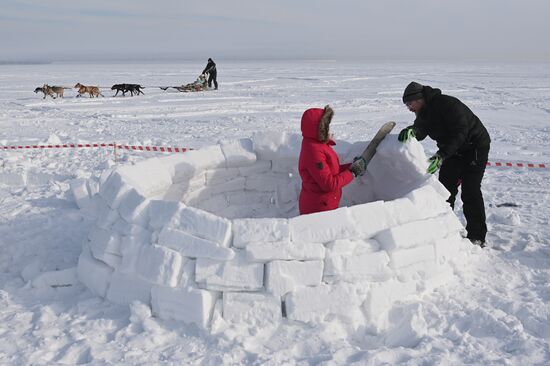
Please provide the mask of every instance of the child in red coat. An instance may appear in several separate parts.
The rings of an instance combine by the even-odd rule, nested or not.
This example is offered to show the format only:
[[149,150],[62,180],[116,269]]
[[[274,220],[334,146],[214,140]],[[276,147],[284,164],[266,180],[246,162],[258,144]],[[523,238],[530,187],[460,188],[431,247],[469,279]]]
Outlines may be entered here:
[[365,168],[362,164],[348,164],[340,165],[339,158],[331,146],[336,145],[329,133],[329,126],[334,113],[329,105],[323,109],[317,108],[308,109],[303,113],[301,121],[301,129],[303,138],[299,160],[299,171],[302,181],[302,188],[299,199],[299,208],[300,214],[307,214],[316,212],[332,210],[338,208],[342,193],[342,188],[351,182],[355,176],[364,174]]

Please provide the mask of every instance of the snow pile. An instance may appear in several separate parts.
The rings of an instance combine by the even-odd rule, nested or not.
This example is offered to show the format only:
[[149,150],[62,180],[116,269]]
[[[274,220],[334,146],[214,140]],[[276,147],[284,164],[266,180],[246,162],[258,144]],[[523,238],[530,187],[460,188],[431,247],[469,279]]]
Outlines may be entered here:
[[[462,226],[445,201],[448,193],[433,176],[425,175],[426,157],[419,142],[401,144],[392,134],[383,141],[365,176],[346,187],[342,204],[350,206],[331,211],[297,217],[297,207],[300,179],[296,170],[301,139],[300,135],[265,133],[235,141],[222,141],[218,144],[183,154],[150,159],[131,165],[120,166],[103,174],[98,187],[84,180],[73,182],[72,190],[78,204],[97,219],[78,261],[78,277],[91,291],[117,304],[129,304],[136,300],[150,305],[154,314],[164,319],[174,319],[208,328],[214,315],[228,322],[279,322],[283,317],[302,322],[318,322],[336,318],[354,328],[361,326],[378,331],[407,321],[398,317],[399,311],[392,311],[394,305],[443,284],[453,276],[453,266],[464,266],[469,246],[459,234]],[[365,148],[365,143],[350,144],[343,142],[338,145],[338,153],[348,162]]]

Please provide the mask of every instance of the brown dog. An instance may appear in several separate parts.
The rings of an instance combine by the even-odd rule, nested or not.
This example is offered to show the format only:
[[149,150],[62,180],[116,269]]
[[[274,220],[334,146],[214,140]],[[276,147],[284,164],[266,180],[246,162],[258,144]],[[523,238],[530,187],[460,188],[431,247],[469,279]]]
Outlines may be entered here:
[[50,86],[46,84],[45,84],[40,89],[40,87],[35,89],[35,93],[41,92],[44,94],[44,98],[45,100],[46,96],[51,96],[54,100],[57,96],[63,98],[64,96],[64,90],[65,88],[57,86]]
[[81,97],[83,94],[88,93],[90,98],[94,97],[99,97],[100,94],[103,98],[103,96],[100,92],[99,88],[96,86],[86,86],[79,83],[78,83],[73,87],[78,89],[78,93],[77,97]]

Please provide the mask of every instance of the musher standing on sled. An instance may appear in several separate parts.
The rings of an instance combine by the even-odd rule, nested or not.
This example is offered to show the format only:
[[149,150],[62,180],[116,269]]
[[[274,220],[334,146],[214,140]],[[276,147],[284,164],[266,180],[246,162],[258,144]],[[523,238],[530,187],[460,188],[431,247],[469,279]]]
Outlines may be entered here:
[[202,73],[203,74],[204,74],[208,73],[209,77],[208,78],[208,87],[210,88],[212,84],[212,82],[214,82],[215,90],[217,90],[218,89],[217,76],[216,64],[214,62],[210,57],[206,66]]
[[485,210],[481,187],[481,182],[485,171],[490,145],[490,137],[486,129],[480,120],[468,107],[455,97],[442,94],[441,90],[422,85],[412,81],[406,88],[403,95],[403,102],[411,112],[415,112],[416,118],[412,126],[407,127],[401,131],[398,137],[399,141],[405,142],[414,137],[421,142],[427,135],[437,142],[438,150],[436,154],[429,159],[428,173],[434,174],[440,168],[439,179],[451,194],[448,201],[453,209],[459,185],[463,185],[461,196],[466,222],[467,236],[473,244],[484,247],[487,231]]

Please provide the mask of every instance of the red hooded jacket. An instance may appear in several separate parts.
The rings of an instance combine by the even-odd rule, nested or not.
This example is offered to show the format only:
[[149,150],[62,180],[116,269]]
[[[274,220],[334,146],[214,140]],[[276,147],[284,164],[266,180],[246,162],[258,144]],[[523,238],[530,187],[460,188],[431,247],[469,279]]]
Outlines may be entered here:
[[299,171],[302,181],[302,188],[299,199],[299,208],[300,214],[307,214],[316,212],[332,210],[338,208],[342,193],[342,188],[353,180],[353,174],[348,169],[351,164],[340,165],[339,158],[331,146],[335,145],[334,141],[329,138],[329,125],[333,115],[332,109],[328,105],[325,109],[315,108],[306,110],[302,116],[301,127],[303,138],[299,160]]

